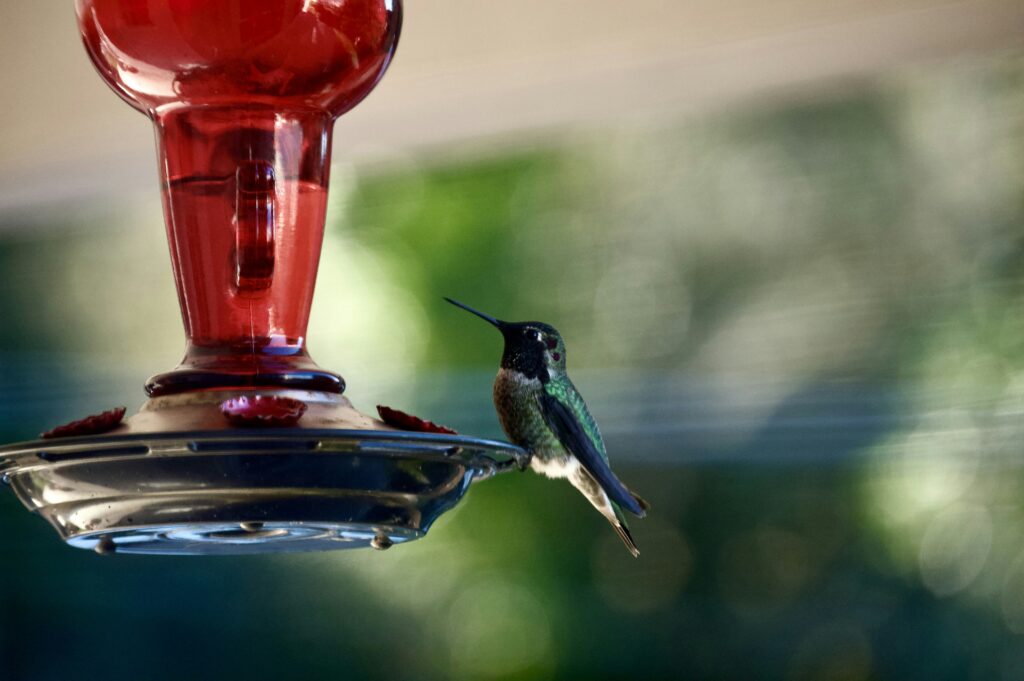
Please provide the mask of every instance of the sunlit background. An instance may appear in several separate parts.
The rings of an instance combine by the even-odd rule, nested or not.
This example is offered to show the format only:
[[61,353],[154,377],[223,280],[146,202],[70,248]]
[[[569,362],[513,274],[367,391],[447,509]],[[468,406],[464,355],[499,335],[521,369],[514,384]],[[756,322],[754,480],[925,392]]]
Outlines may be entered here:
[[[345,376],[356,407],[391,404],[479,436],[502,437],[489,398],[501,342],[494,330],[440,300],[451,295],[503,318],[547,320],[567,337],[571,373],[602,426],[616,470],[655,507],[648,519],[632,524],[642,555],[633,561],[609,527],[568,485],[512,473],[479,485],[421,541],[389,551],[244,558],[101,557],[67,548],[9,494],[0,495],[4,547],[0,554],[0,679],[352,678],[425,679],[973,679],[1024,680],[1024,49],[1024,8],[1018,1],[700,0],[681,2],[409,0],[398,59],[376,93],[337,125],[327,232],[309,336],[313,356]],[[138,407],[145,377],[176,365],[185,344],[166,251],[149,124],[105,89],[78,45],[71,2],[7,3],[0,6],[3,104],[0,115],[0,440],[28,439],[50,426],[121,403]]]

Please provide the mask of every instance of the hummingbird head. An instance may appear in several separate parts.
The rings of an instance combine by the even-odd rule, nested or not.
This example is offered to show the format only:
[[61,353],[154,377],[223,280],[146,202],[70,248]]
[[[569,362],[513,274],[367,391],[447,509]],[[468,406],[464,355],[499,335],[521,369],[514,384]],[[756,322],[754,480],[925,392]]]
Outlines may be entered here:
[[556,328],[541,322],[506,322],[485,314],[450,298],[444,298],[448,302],[469,312],[483,319],[494,326],[502,333],[504,340],[504,350],[501,362],[502,368],[519,372],[528,378],[532,378],[547,382],[553,374],[565,373],[566,355],[564,342]]

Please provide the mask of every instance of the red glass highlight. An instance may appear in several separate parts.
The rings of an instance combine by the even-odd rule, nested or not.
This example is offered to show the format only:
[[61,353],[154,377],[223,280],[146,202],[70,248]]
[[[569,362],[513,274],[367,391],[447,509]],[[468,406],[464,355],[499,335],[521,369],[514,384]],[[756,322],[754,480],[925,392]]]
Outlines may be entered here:
[[156,127],[168,239],[187,340],[186,356],[177,370],[150,378],[146,391],[155,396],[199,388],[282,386],[342,392],[345,384],[338,375],[319,369],[306,352],[305,337],[323,233],[333,119],[362,101],[383,74],[396,47],[401,21],[400,0],[77,0],[76,5],[82,35],[90,57],[103,78],[123,99],[152,118]]

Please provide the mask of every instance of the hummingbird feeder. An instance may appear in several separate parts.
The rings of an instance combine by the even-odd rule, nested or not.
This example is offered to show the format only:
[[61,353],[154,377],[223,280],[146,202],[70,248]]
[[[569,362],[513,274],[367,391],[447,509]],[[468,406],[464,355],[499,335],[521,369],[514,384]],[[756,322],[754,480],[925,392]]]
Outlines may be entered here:
[[0,447],[0,472],[25,506],[48,520],[68,544],[101,552],[188,554],[252,553],[388,546],[424,536],[434,520],[461,500],[471,482],[523,462],[526,453],[510,444],[461,436],[413,417],[378,420],[355,410],[346,397],[343,377],[319,367],[306,352],[305,336],[323,235],[333,122],[371,92],[389,64],[398,41],[402,12],[399,0],[75,0],[79,26],[89,56],[109,87],[155,123],[168,242],[187,341],[186,354],[177,369],[151,377],[144,387],[149,398],[138,413],[122,421],[123,411],[106,412],[51,431],[41,440]]

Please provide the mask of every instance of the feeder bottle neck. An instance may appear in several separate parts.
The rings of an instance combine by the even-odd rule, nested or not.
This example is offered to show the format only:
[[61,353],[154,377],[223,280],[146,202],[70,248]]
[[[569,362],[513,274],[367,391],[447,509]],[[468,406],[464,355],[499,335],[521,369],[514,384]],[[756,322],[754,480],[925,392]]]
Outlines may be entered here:
[[[284,111],[236,106],[232,107],[179,107],[156,115],[168,241],[187,341],[186,356],[178,369],[192,374],[158,376],[147,387],[153,395],[198,387],[237,387],[241,385],[288,385],[341,391],[340,378],[316,368],[306,351],[305,338],[322,241],[327,197],[331,118],[320,111]],[[294,372],[313,372],[316,376],[297,376]]]

